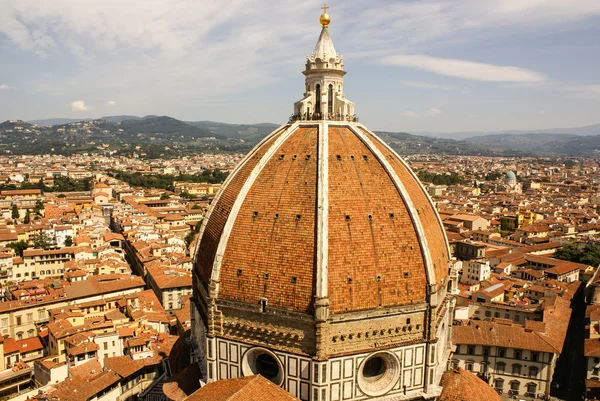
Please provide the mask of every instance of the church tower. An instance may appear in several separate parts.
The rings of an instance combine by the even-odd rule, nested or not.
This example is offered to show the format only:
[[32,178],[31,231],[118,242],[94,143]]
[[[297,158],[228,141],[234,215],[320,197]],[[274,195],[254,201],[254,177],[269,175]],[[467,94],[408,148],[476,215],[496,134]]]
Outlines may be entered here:
[[207,381],[260,374],[304,401],[435,399],[441,393],[440,380],[448,359],[456,277],[443,227],[433,203],[411,169],[388,145],[355,118],[354,104],[344,98],[342,57],[336,52],[328,30],[330,18],[326,12],[320,18],[322,29],[315,50],[307,59],[305,96],[295,104],[293,118],[263,139],[232,172],[213,201],[202,224],[196,252],[192,314],[192,335]]

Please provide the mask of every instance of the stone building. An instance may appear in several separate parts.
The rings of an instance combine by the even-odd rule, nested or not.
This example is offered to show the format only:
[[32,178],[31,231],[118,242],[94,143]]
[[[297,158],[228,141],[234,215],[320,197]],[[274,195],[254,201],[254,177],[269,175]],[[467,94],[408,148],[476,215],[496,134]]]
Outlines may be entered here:
[[195,262],[191,319],[195,354],[208,382],[260,374],[302,400],[320,401],[333,400],[435,399],[441,393],[440,381],[450,354],[454,291],[457,279],[443,227],[432,201],[409,166],[388,146],[354,117],[354,104],[345,99],[341,56],[336,52],[328,31],[329,15],[321,15],[322,33],[306,64],[306,92],[303,99],[294,105],[294,117],[260,142],[232,172],[213,201],[200,230]]

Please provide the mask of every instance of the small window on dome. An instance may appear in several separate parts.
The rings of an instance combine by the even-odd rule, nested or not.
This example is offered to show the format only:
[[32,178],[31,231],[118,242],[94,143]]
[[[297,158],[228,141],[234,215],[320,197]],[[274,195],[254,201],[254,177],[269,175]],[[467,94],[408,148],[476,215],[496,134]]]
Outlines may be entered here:
[[279,160],[283,160],[285,156],[286,155],[282,154],[279,156]]
[[297,277],[293,276],[291,278],[291,282],[292,284],[296,284],[297,282]]
[[264,277],[265,280],[268,280],[269,278],[269,274],[267,273],[265,273],[263,277]]
[[306,156],[306,160],[309,160],[311,157],[311,155],[309,154],[307,155]]
[[349,222],[351,219],[350,215],[345,215],[345,220]]
[[336,155],[337,160],[339,161],[343,160],[342,159],[341,155]]
[[376,281],[379,282],[380,282],[382,278],[381,279],[381,275],[377,275],[376,277]]
[[409,272],[404,272],[404,278],[409,278]]
[[347,281],[348,284],[352,284],[353,282],[352,278],[348,278]]
[[253,213],[253,217],[258,217],[259,213],[258,211],[254,211]]
[[369,220],[371,221],[373,218],[372,214],[369,214],[368,217]]
[[240,276],[242,276],[243,271],[241,270],[243,269],[239,269],[237,270],[237,274],[238,278]]
[[297,159],[297,155],[293,155],[293,160],[296,160]]
[[267,312],[266,311],[268,300],[267,298],[261,298],[260,300],[261,308],[261,312],[263,313]]
[[296,218],[297,221],[301,219],[301,215],[299,213],[298,215],[297,213]]
[[366,162],[368,160],[368,156],[367,155],[363,155],[363,158]]
[[394,213],[390,213],[389,216],[391,219],[394,219]]
[[274,216],[275,219],[278,219],[279,215],[279,214],[276,213]]
[[350,156],[351,160],[354,160],[354,155],[352,155]]

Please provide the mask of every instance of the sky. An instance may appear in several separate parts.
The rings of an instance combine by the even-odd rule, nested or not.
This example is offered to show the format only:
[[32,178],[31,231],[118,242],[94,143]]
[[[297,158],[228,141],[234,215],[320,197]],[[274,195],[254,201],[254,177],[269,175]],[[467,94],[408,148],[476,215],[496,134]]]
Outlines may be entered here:
[[[305,56],[312,52],[320,32],[321,1],[307,0],[84,0],[0,0],[0,119],[80,118],[113,115],[167,115],[184,120],[209,120],[234,123],[286,122],[295,102],[303,96]],[[486,131],[572,127],[600,123],[600,0],[330,0],[328,12],[332,20],[329,30],[337,51],[345,58],[345,96],[356,103],[356,111],[361,121],[374,130],[421,132]]]

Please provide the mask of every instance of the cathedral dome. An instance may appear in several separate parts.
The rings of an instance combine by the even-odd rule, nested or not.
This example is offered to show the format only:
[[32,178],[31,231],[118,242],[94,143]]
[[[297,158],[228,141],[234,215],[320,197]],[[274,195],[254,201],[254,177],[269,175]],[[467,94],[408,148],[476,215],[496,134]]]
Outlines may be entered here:
[[444,285],[448,270],[448,248],[441,222],[426,192],[408,165],[381,140],[360,123],[325,122],[297,122],[278,129],[259,144],[233,172],[213,202],[208,214],[198,250],[197,272],[205,285],[218,283],[218,297],[253,304],[265,298],[269,306],[311,313],[318,298],[328,298],[330,313],[338,313],[419,303],[427,301],[428,292],[435,292]]
[[324,23],[314,52],[306,58],[304,98],[294,103],[294,111],[289,121],[264,138],[231,173],[211,204],[202,225],[195,250],[194,293],[191,312],[193,339],[202,349],[208,381],[260,374],[303,400],[327,401],[337,399],[353,401],[393,396],[403,399],[434,399],[442,392],[438,384],[451,349],[450,333],[454,306],[451,293],[456,290],[457,272],[450,261],[449,248],[441,220],[429,196],[409,166],[389,146],[357,120],[354,103],[345,97],[343,59],[336,51]]
[[506,179],[516,179],[516,176],[514,172],[512,171],[508,171],[505,176]]

